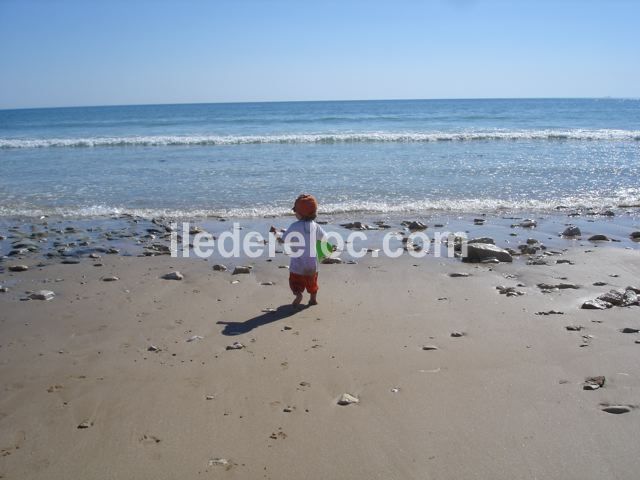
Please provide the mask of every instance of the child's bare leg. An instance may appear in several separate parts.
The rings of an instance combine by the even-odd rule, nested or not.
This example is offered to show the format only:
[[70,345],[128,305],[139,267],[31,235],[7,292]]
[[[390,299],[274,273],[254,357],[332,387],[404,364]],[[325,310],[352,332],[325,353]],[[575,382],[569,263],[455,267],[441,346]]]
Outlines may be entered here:
[[316,305],[318,304],[317,299],[317,293],[313,293],[311,294],[310,295],[310,299],[308,304],[311,305]]
[[292,304],[292,305],[296,306],[301,304],[303,297],[302,293],[297,293]]

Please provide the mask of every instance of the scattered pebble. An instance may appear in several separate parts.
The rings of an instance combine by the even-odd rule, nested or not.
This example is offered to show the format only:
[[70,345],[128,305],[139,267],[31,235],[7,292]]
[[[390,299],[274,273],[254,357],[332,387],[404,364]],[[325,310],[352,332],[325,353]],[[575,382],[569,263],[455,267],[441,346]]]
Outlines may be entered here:
[[440,349],[437,346],[433,345],[424,345],[422,348],[422,350],[427,351],[432,351]]
[[82,421],[77,427],[77,429],[86,429],[91,427],[92,425],[93,424],[89,421]]
[[250,274],[252,269],[252,267],[250,266],[238,266],[236,267],[235,267],[232,274],[234,275],[243,274]]
[[205,337],[198,335],[194,335],[192,336],[185,341],[187,342],[191,342],[203,339]]
[[465,332],[464,332],[455,331],[451,333],[450,336],[455,338],[462,337],[466,335]]
[[345,406],[352,404],[356,404],[360,402],[360,400],[356,397],[348,393],[343,393],[340,397],[337,402],[338,405]]
[[632,408],[632,406],[624,405],[606,405],[602,406],[601,410],[607,413],[614,414],[622,414],[631,412]]
[[463,272],[454,272],[449,274],[449,276],[453,278],[465,277],[469,277],[470,275],[469,273]]
[[161,349],[154,345],[150,345],[147,349],[147,351],[154,352],[159,352],[160,350]]
[[30,294],[29,294],[28,298],[32,299],[33,300],[40,300],[47,301],[51,300],[55,297],[55,293],[53,291],[47,290],[39,290],[41,291],[34,292]]
[[626,327],[620,330],[621,333],[636,333],[640,332],[640,329],[636,328]]
[[163,279],[168,280],[183,280],[184,276],[178,271],[174,271],[166,274],[162,276]]
[[595,390],[604,387],[605,383],[605,376],[595,376],[593,377],[587,377],[583,385],[583,390]]
[[26,265],[12,265],[8,267],[8,270],[12,272],[23,272],[29,270],[29,267]]
[[237,350],[245,348],[245,347],[242,343],[238,342],[234,342],[232,345],[228,345],[226,348],[226,350]]
[[111,282],[119,280],[119,277],[115,276],[107,276],[102,278],[102,281],[107,282]]
[[213,265],[213,270],[216,271],[223,271],[221,272],[227,271],[227,267],[225,265],[221,264],[217,264]]

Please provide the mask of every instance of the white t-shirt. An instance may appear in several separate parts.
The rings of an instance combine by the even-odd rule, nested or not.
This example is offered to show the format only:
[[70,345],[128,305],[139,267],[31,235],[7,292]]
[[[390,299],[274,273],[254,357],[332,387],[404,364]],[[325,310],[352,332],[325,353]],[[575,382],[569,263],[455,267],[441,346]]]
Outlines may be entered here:
[[311,275],[315,274],[317,270],[316,241],[325,239],[326,234],[322,228],[313,220],[299,220],[290,225],[283,235],[283,239],[289,246],[291,252],[290,267],[290,272],[301,275]]

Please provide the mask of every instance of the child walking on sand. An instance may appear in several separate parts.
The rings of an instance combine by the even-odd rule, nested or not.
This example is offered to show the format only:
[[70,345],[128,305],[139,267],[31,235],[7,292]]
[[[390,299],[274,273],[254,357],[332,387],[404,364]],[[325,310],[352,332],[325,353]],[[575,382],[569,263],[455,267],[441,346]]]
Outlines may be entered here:
[[283,241],[290,244],[291,252],[289,284],[295,298],[293,302],[294,306],[300,305],[303,298],[303,293],[306,288],[310,295],[309,305],[317,305],[318,282],[316,246],[316,242],[324,239],[326,235],[324,231],[315,221],[317,210],[317,201],[312,195],[302,194],[296,199],[293,208],[297,221],[291,224],[283,235]]

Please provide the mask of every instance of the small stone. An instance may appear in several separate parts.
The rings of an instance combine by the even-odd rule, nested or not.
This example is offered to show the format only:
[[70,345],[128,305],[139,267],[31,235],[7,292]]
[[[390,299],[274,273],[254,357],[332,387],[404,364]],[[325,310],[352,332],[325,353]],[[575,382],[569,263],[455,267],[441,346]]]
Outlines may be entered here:
[[107,282],[111,282],[119,280],[119,277],[115,276],[107,276],[102,278],[102,281]]
[[99,254],[95,253],[91,253],[90,255],[89,253],[89,258],[95,259],[99,259],[102,257]]
[[93,424],[89,421],[82,421],[77,427],[77,429],[86,429],[91,427],[92,425]]
[[199,340],[201,340],[205,337],[198,335],[194,335],[192,336],[185,341],[189,343],[192,342]]
[[327,257],[329,258],[324,258],[322,261],[323,264],[341,264],[344,262],[339,258],[335,258]]
[[594,235],[588,238],[588,241],[593,241],[591,242],[598,241],[611,241],[611,239],[605,235],[597,234],[599,235]]
[[467,257],[463,258],[463,261],[474,262],[480,262],[491,259],[496,259],[502,262],[512,262],[512,255],[507,251],[492,244],[484,243],[475,243],[473,244],[467,244]]
[[53,291],[45,290],[39,290],[41,291],[34,292],[29,295],[29,298],[33,300],[40,300],[47,301],[51,300],[55,297],[55,293]]
[[610,405],[606,406],[603,406],[601,410],[607,413],[614,414],[622,414],[631,412],[632,408],[630,406],[624,405]]
[[630,238],[635,241],[640,241],[640,231],[635,231],[630,234]]
[[552,310],[548,310],[550,311],[540,311],[535,313],[535,315],[552,315],[556,314],[558,315],[562,315],[565,313],[561,311]]
[[595,376],[593,377],[587,377],[583,385],[583,390],[593,390],[604,387],[605,383],[605,376]]
[[414,231],[421,231],[426,229],[427,225],[421,222],[417,221],[412,221],[412,222],[408,224],[408,226],[409,230]]
[[293,408],[289,406],[288,406],[284,408],[283,407],[283,412],[285,413],[289,413],[293,412]]
[[593,283],[593,286],[606,286],[607,284],[606,282],[598,281]]
[[525,219],[519,223],[519,226],[523,228],[532,228],[537,226],[537,221],[532,219]]
[[178,271],[173,271],[162,276],[163,279],[168,280],[181,280],[185,277]]
[[0,293],[4,293],[8,292],[8,288],[3,286],[0,286]]
[[422,348],[422,350],[427,351],[431,351],[438,350],[438,347],[434,345],[424,345]]
[[356,397],[348,393],[343,393],[337,402],[338,405],[344,406],[352,404],[358,404],[360,400]]
[[556,259],[556,264],[564,264],[575,265],[575,262],[572,261],[568,259],[558,259],[557,261]]
[[23,272],[29,270],[29,267],[26,265],[12,265],[8,267],[8,270],[12,272]]
[[450,336],[456,338],[462,337],[466,335],[464,332],[455,331],[451,333]]
[[620,330],[621,333],[630,334],[632,334],[640,332],[640,329],[638,328],[625,327]]
[[205,398],[207,400],[213,400],[216,398],[212,395],[206,395]]
[[274,284],[275,283],[271,281],[267,281],[265,282],[261,282],[260,285],[265,286],[273,286]]
[[580,236],[581,232],[579,228],[575,226],[571,225],[570,225],[563,231],[561,235],[564,237],[571,237]]
[[569,331],[580,331],[584,329],[584,327],[579,325],[569,325],[564,328]]
[[208,465],[211,466],[221,466],[228,467],[230,464],[229,460],[228,460],[224,458],[214,458],[209,460]]
[[469,273],[463,272],[453,272],[449,274],[450,277],[455,278],[460,278],[469,277],[470,275]]
[[233,272],[232,273],[233,275],[244,274],[250,274],[252,269],[252,267],[250,266],[239,266],[235,267]]
[[150,345],[147,350],[147,351],[152,352],[159,352],[160,350],[161,349],[154,345]]
[[221,264],[216,264],[213,266],[213,270],[216,271],[220,271],[222,272],[227,271],[227,267],[225,265]]
[[583,309],[595,309],[602,310],[610,308],[613,306],[611,303],[597,299],[593,300],[589,300],[583,303],[581,307]]
[[237,350],[245,348],[245,347],[242,343],[238,342],[234,342],[232,345],[228,345],[226,348],[226,350]]

